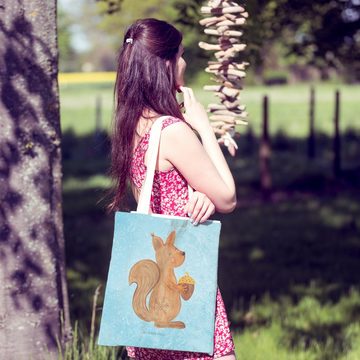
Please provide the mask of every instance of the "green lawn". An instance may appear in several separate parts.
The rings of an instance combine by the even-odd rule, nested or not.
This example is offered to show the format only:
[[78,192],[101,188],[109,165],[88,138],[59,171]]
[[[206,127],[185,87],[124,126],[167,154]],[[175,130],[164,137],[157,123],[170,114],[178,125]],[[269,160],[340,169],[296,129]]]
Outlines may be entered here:
[[[360,360],[360,192],[358,186],[360,182],[359,87],[339,86],[342,93],[341,121],[343,133],[342,165],[343,172],[340,178],[334,178],[332,171],[331,121],[333,109],[332,99],[335,86],[321,83],[317,88],[317,128],[326,132],[317,138],[316,158],[311,160],[306,157],[307,103],[309,87],[305,85],[266,88],[258,87],[244,89],[244,101],[248,106],[255,135],[259,132],[262,94],[269,94],[271,101],[272,154],[270,164],[274,197],[271,203],[262,203],[259,179],[258,150],[258,138],[246,132],[246,127],[239,128],[245,134],[238,139],[239,151],[235,158],[227,157],[236,180],[239,207],[231,214],[215,214],[215,218],[222,220],[222,228],[219,261],[219,285],[228,311],[239,360],[310,360]],[[110,182],[105,175],[108,168],[108,149],[105,137],[93,135],[96,94],[102,94],[104,127],[108,126],[112,105],[111,86],[91,86],[61,87],[61,111],[63,134],[63,164],[64,174],[63,189],[67,271],[72,319],[80,321],[80,335],[87,341],[93,294],[98,283],[103,285],[97,308],[97,327],[99,320],[112,243],[113,217],[105,214],[103,197]],[[107,359],[116,354],[96,347],[90,355],[69,358]],[[209,101],[209,94],[198,90],[198,98],[205,103]],[[281,128],[286,134],[276,134]],[[135,208],[131,199],[130,208]]]
[[[273,134],[280,130],[293,137],[305,137],[308,131],[309,93],[310,85],[304,84],[268,87],[258,86],[245,88],[240,98],[242,103],[246,105],[249,113],[249,123],[256,134],[260,131],[262,107],[261,107],[263,95],[268,95],[270,100],[270,130]],[[62,128],[64,132],[71,128],[78,134],[85,134],[93,131],[95,127],[95,104],[97,95],[102,97],[102,116],[104,128],[108,129],[111,118],[113,103],[112,93],[114,84],[95,84],[93,85],[70,85],[60,87]],[[315,113],[316,129],[327,134],[333,134],[334,91],[338,88],[341,92],[341,131],[350,128],[360,129],[360,86],[347,85],[319,84],[315,86],[316,92],[316,108]],[[217,98],[210,92],[205,91],[200,87],[192,86],[197,97],[206,107],[209,102],[219,102]],[[239,130],[242,134],[246,130],[244,126],[240,126]]]

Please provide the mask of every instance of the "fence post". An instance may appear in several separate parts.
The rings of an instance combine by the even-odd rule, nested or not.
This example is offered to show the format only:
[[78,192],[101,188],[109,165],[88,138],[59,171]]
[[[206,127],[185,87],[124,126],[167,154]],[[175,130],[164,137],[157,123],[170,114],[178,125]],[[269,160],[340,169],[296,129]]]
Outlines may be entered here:
[[102,110],[102,100],[101,95],[97,95],[95,101],[95,128],[93,136],[94,148],[95,153],[100,153],[100,147],[102,140],[102,135],[101,131],[102,123],[102,114],[101,116]]
[[260,167],[260,176],[262,196],[265,201],[270,200],[271,190],[271,186],[272,184],[269,163],[271,153],[269,135],[268,125],[269,119],[269,105],[268,96],[263,96],[263,116],[262,133],[260,143],[259,155]]
[[312,159],[313,158],[315,157],[315,129],[314,125],[315,105],[315,90],[313,86],[312,86],[310,90],[309,119],[310,122],[309,127],[308,148],[308,158]]
[[334,155],[333,166],[334,176],[337,177],[340,175],[341,171],[341,152],[340,131],[339,127],[340,115],[340,94],[339,90],[336,90],[335,95],[335,100],[334,121],[334,140],[333,145]]
[[101,95],[97,95],[96,97],[96,101],[95,108],[96,106],[95,117],[95,133],[98,134],[101,132],[102,122],[102,100]]

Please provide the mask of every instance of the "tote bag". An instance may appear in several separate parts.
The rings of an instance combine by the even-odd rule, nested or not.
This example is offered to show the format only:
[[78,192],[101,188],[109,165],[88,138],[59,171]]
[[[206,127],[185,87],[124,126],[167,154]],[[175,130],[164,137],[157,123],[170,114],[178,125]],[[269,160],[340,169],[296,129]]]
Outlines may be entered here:
[[213,355],[217,280],[218,248],[221,225],[220,221],[210,220],[194,226],[187,217],[171,216],[156,214],[149,214],[150,201],[163,117],[159,117],[153,124],[150,132],[149,149],[149,160],[146,177],[141,192],[136,212],[116,212],[112,250],[106,286],[98,340],[98,345],[115,346],[121,345],[150,348],[208,353]]

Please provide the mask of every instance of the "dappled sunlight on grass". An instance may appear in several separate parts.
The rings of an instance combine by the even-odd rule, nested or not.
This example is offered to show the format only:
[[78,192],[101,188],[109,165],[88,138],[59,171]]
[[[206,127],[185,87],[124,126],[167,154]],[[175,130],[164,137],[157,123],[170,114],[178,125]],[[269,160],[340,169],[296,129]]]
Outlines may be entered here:
[[274,322],[270,327],[266,327],[253,330],[247,330],[242,333],[235,333],[234,338],[237,358],[241,360],[308,360],[317,359],[316,354],[310,349],[299,350],[295,351],[294,350],[290,351],[282,346],[281,342],[281,338],[283,331],[280,324]]
[[76,177],[71,177],[66,179],[63,183],[63,191],[76,190],[83,190],[93,188],[105,188],[105,189],[110,187],[111,182],[109,178],[103,175],[94,175],[96,176],[91,176],[84,179],[80,179]]
[[252,302],[247,312],[239,306],[237,312],[233,309],[232,314],[243,320],[243,329],[235,332],[235,341],[238,359],[264,359],[264,354],[269,354],[269,359],[341,359],[342,357],[360,355],[359,349],[360,337],[360,292],[352,289],[337,302],[328,301],[322,304],[315,296],[305,295],[297,304],[287,297],[282,297],[275,301],[267,294],[256,302]]

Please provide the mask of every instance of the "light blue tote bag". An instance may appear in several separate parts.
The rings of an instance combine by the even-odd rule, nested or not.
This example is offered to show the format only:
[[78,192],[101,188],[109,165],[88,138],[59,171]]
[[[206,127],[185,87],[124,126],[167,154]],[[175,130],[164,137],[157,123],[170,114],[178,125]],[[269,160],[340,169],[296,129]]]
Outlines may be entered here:
[[98,345],[113,346],[123,345],[139,347],[197,352],[213,354],[217,279],[218,251],[221,222],[214,220],[209,220],[196,226],[191,223],[189,218],[156,214],[149,214],[151,193],[160,138],[163,117],[159,117],[152,126],[149,144],[149,162],[146,176],[139,200],[136,212],[116,212],[112,251],[106,287],[98,341]]

